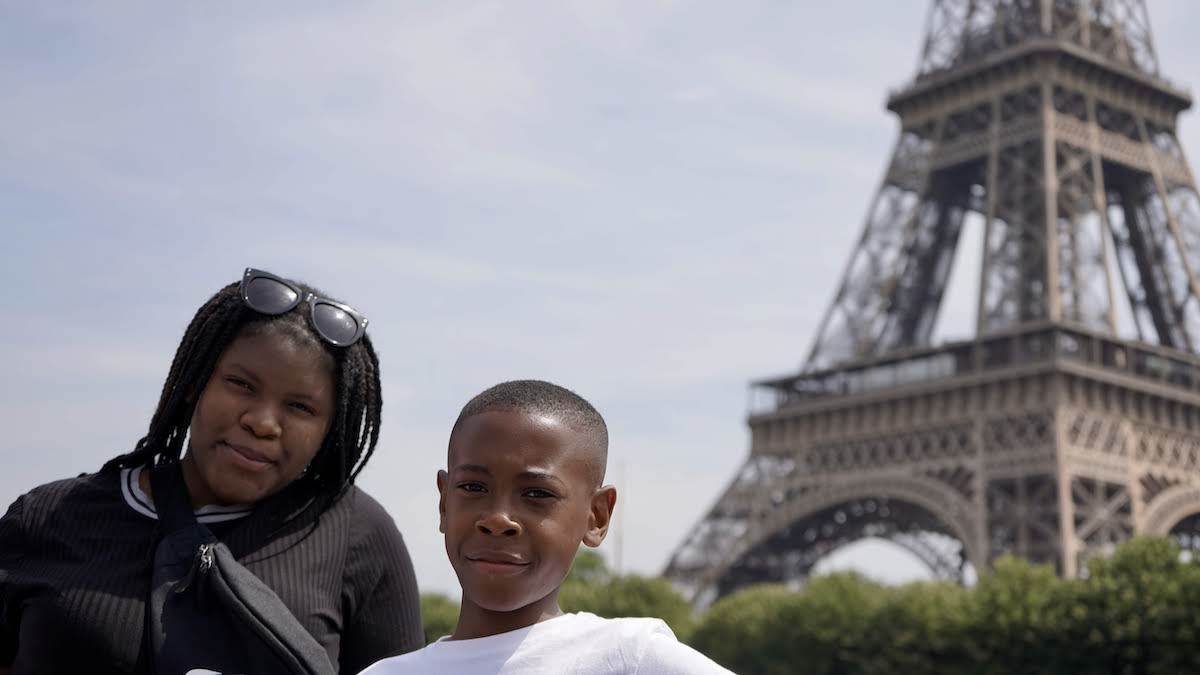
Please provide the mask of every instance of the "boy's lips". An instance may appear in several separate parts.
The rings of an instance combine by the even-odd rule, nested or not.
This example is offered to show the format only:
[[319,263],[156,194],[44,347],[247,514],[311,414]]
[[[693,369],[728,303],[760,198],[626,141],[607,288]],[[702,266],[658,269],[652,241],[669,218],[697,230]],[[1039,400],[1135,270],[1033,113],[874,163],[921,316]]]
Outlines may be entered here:
[[505,564],[524,565],[530,562],[522,555],[515,553],[500,551],[483,551],[468,553],[464,556],[469,560],[473,561]]
[[483,574],[503,576],[519,574],[529,566],[530,562],[519,554],[495,551],[472,553],[464,555],[469,565]]

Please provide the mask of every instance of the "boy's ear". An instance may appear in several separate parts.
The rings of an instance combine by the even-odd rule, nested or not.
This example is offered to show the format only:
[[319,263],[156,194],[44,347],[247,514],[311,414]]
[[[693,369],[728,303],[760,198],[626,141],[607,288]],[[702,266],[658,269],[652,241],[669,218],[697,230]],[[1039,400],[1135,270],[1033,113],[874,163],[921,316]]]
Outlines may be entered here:
[[617,492],[615,486],[609,485],[598,488],[592,496],[589,517],[588,528],[583,538],[583,543],[592,548],[598,547],[603,541],[607,533],[617,498]]
[[439,470],[436,478],[436,482],[439,493],[439,501],[438,505],[439,515],[439,532],[446,533],[446,489],[448,482],[448,473],[443,470]]

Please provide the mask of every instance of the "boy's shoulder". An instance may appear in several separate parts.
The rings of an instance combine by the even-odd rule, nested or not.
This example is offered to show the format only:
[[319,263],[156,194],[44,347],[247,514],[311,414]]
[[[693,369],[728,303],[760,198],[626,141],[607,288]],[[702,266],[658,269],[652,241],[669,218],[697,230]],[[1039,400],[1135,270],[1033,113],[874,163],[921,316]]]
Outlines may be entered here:
[[636,665],[647,643],[656,639],[678,644],[675,636],[665,622],[656,618],[605,618],[586,612],[579,612],[564,615],[553,620],[538,624],[526,639],[527,648],[530,653],[554,653],[560,649],[571,654],[577,654],[588,660],[632,667]]
[[[679,641],[665,622],[657,618],[603,618],[583,611],[540,624],[544,628],[542,649],[531,649],[527,666],[504,673],[575,673],[581,675],[615,675],[634,672],[645,675],[730,675],[728,671],[690,647]],[[551,656],[561,655],[561,661]]]
[[574,613],[563,615],[527,628],[478,639],[453,641],[442,639],[414,652],[383,660],[365,671],[362,675],[398,675],[438,670],[460,673],[579,673],[596,675],[632,672],[655,673],[723,673],[727,672],[676,639],[669,627],[659,618],[629,618],[607,619],[588,613]]
[[573,638],[577,636],[598,634],[615,635],[628,638],[656,634],[663,634],[674,638],[674,634],[663,620],[656,618],[604,618],[588,612],[576,612],[563,615],[553,620],[537,624],[533,627],[549,635],[569,636]]
[[419,650],[380,661],[362,675],[397,675],[401,673],[420,672],[434,665],[466,668],[487,663],[508,664],[504,671],[508,673],[512,666],[532,658],[540,662],[556,653],[560,647],[588,645],[588,652],[603,651],[655,633],[662,633],[674,639],[670,630],[662,620],[645,618],[607,619],[585,612],[567,614],[524,628],[477,639],[453,640],[443,637]]

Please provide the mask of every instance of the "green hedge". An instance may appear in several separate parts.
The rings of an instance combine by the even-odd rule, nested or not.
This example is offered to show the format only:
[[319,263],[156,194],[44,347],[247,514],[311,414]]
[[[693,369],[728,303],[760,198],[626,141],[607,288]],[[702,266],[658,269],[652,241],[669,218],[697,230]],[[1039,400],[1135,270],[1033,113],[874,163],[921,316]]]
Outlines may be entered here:
[[1062,580],[1048,566],[1033,566],[1016,558],[1003,558],[972,588],[936,583],[917,583],[896,587],[885,587],[851,573],[814,578],[801,592],[771,587],[751,588],[720,600],[702,616],[690,643],[731,669],[745,675],[787,673],[794,675],[904,674],[989,675],[1012,674],[1118,674],[1175,675],[1200,672],[1200,563],[1185,561],[1172,541],[1139,537],[1117,548],[1112,557],[1090,561],[1085,579]]
[[[565,611],[589,611],[602,616],[656,616],[664,619],[683,640],[742,675],[915,675],[1086,674],[1175,675],[1200,672],[1200,561],[1187,561],[1172,541],[1155,538],[1137,538],[1117,548],[1111,557],[1091,560],[1084,579],[1062,580],[1048,566],[1034,566],[1016,558],[1002,558],[972,589],[949,583],[920,582],[894,587],[881,585],[849,572],[812,578],[799,592],[780,586],[757,586],[729,595],[698,615],[664,580],[612,574],[594,552],[582,551],[559,596]],[[445,596],[423,595],[427,640],[450,631],[458,609]]]

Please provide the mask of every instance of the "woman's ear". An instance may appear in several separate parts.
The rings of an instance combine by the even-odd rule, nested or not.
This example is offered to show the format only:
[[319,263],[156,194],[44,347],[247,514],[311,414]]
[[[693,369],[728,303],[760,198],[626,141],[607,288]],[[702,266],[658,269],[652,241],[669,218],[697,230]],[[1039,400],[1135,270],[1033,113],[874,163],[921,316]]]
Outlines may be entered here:
[[588,527],[583,539],[583,544],[593,548],[600,546],[606,536],[617,499],[617,492],[615,486],[610,485],[597,488],[591,499]]

